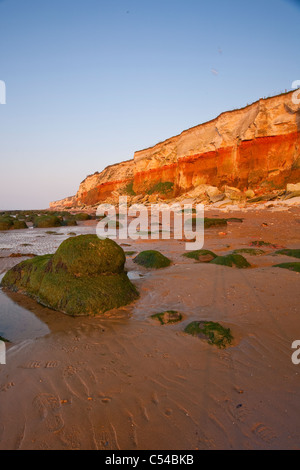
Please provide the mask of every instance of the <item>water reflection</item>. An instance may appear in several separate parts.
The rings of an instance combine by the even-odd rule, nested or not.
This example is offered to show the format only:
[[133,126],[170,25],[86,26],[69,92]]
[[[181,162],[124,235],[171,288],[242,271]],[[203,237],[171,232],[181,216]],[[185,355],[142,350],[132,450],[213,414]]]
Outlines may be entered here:
[[19,305],[0,289],[0,336],[14,343],[17,343],[25,340],[32,339],[47,335],[50,331],[49,327],[32,312],[25,308]]

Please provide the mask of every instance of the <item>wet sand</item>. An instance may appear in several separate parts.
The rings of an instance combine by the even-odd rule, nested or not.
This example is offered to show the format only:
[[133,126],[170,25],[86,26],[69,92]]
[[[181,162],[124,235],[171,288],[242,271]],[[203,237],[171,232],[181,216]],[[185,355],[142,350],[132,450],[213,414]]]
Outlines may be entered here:
[[[0,368],[0,449],[73,449],[128,450],[149,449],[153,450],[232,449],[300,449],[300,427],[298,421],[300,409],[300,367],[292,364],[292,343],[300,337],[300,297],[298,273],[273,267],[277,263],[298,261],[290,257],[274,255],[274,250],[265,248],[264,256],[245,256],[253,268],[243,270],[199,263],[184,257],[185,243],[180,241],[124,241],[132,246],[123,249],[137,252],[147,249],[157,249],[174,261],[171,267],[156,271],[139,268],[129,256],[126,266],[141,294],[136,303],[98,318],[72,318],[42,307],[22,295],[0,292],[0,333],[12,341],[8,348],[7,365]],[[300,248],[300,208],[292,207],[287,210],[235,211],[231,216],[245,218],[243,223],[231,222],[226,229],[210,229],[206,231],[205,247],[221,255],[234,249],[248,247],[251,241],[262,240],[289,248]],[[10,253],[21,252],[41,254],[53,253],[70,231],[70,227],[56,230],[64,235],[47,235],[40,229],[0,234],[0,274],[23,259],[8,258]],[[183,333],[184,327],[193,320],[213,320],[230,327],[235,339],[230,349],[222,350]],[[179,310],[184,316],[183,323],[161,327],[149,317],[165,310]],[[89,223],[71,230],[77,233],[94,233],[95,227]],[[231,217],[215,209],[207,212],[207,216]],[[33,246],[22,247],[25,242]]]

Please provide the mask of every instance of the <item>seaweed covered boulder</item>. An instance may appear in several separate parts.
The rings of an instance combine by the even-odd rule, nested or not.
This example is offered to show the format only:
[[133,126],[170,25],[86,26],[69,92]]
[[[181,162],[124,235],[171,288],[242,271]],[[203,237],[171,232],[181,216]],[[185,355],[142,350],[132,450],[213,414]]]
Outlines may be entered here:
[[2,287],[25,294],[33,298],[43,305],[73,316],[95,315],[102,314],[109,310],[127,305],[138,297],[138,292],[128,278],[124,268],[126,258],[122,249],[113,241],[109,239],[101,240],[95,235],[82,235],[75,238],[71,238],[63,242],[54,255],[38,256],[30,260],[25,261],[16,266],[5,275],[2,282]]
[[15,220],[13,224],[13,229],[16,230],[21,230],[26,229],[28,228],[26,222],[22,220]]
[[151,318],[154,320],[158,321],[161,325],[165,325],[178,323],[182,321],[184,319],[183,318],[182,314],[176,311],[170,310],[164,312],[152,315]]
[[27,229],[27,224],[23,221],[19,220],[9,216],[2,216],[4,217],[0,217],[0,230],[3,231],[12,230]]
[[276,267],[277,267],[290,270],[295,272],[300,273],[300,262],[291,262],[289,263],[283,263],[273,266]]
[[39,216],[34,219],[34,226],[37,228],[45,228],[60,227],[62,224],[60,217],[54,216],[42,215],[44,216]]
[[251,266],[249,262],[241,255],[239,254],[227,254],[229,255],[219,256],[215,258],[215,259],[211,261],[211,264],[215,264],[230,267],[235,267],[241,269],[250,268]]
[[216,345],[218,348],[223,349],[231,345],[233,338],[230,328],[225,328],[220,324],[216,322],[208,321],[195,321],[186,326],[184,331],[188,334],[197,337],[201,339],[206,339],[210,345]]
[[206,250],[203,249],[199,250],[193,251],[183,254],[183,256],[190,259],[194,259],[197,261],[204,263],[209,263],[216,258],[217,258],[217,255],[211,251],[210,250]]
[[137,257],[134,258],[133,262],[147,268],[159,269],[167,267],[171,265],[171,260],[166,257],[159,252],[154,250],[149,250],[141,252]]
[[200,226],[204,225],[204,229],[214,228],[218,228],[227,226],[227,219],[219,218],[209,218],[205,217],[204,219],[195,218],[189,219],[185,222],[185,226],[186,228],[194,231],[197,229],[197,225]]

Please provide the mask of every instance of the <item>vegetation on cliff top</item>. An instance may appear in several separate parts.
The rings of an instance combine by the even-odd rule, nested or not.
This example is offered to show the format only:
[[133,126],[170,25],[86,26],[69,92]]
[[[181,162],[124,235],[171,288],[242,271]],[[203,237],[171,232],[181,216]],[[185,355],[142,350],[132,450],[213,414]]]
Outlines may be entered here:
[[172,193],[174,188],[174,183],[172,182],[158,182],[147,190],[146,192],[150,195],[155,194],[167,195]]

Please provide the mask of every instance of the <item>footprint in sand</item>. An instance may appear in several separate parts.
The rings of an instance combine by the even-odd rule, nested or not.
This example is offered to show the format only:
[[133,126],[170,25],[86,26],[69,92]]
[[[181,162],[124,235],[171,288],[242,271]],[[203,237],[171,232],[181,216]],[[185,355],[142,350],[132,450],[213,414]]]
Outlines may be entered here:
[[252,429],[252,432],[256,435],[262,440],[267,443],[271,444],[277,437],[273,431],[265,425],[261,423],[257,423]]
[[241,404],[231,404],[230,407],[230,413],[234,419],[240,422],[245,422],[247,419],[251,414],[250,410],[248,408],[245,404],[239,403]]
[[82,431],[79,427],[73,426],[71,428],[66,431],[64,430],[61,435],[60,439],[64,446],[68,449],[77,450],[81,450],[81,443],[82,439],[81,432]]
[[64,426],[64,422],[62,418],[60,413],[61,405],[60,400],[56,396],[46,393],[41,393],[35,397],[33,401],[33,405],[34,409],[39,413],[40,418],[45,424],[49,432],[55,433],[61,430]]
[[27,363],[21,366],[21,368],[26,369],[40,369],[38,368],[42,367],[42,362],[38,361],[34,361]]
[[0,387],[0,392],[5,392],[14,387],[15,385],[15,383],[14,382],[10,382],[10,383],[5,384],[1,386]]
[[157,395],[156,392],[153,392],[151,398],[152,403],[156,405],[159,405],[159,400]]
[[59,366],[59,362],[57,361],[49,361],[45,364],[45,368],[51,369],[56,368]]
[[98,450],[107,450],[105,451],[112,450],[120,450],[120,448],[117,442],[117,440],[113,432],[105,431],[101,431],[100,435],[97,438]]
[[131,441],[134,447],[138,447],[138,441],[136,429],[136,425],[134,421],[134,418],[130,413],[128,418],[129,422],[129,434],[128,432]]
[[78,398],[83,398],[92,396],[90,394],[86,383],[80,375],[79,371],[80,370],[75,367],[71,365],[67,367],[64,370],[63,374],[65,382],[69,390],[72,394]]

